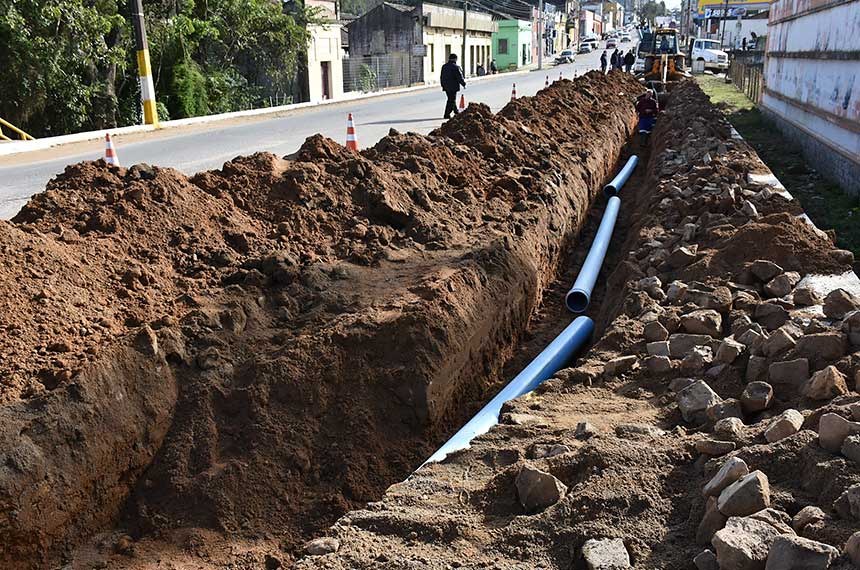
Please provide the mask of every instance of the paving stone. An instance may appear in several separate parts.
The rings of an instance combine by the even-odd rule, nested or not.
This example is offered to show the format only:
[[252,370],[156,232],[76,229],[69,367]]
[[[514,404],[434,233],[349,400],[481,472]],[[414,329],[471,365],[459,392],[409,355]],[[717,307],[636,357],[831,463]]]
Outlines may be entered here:
[[696,556],[693,560],[694,565],[696,566],[697,570],[720,570],[719,567],[716,556],[712,551],[706,549]]
[[775,277],[764,286],[765,293],[772,297],[783,297],[789,294],[801,279],[800,273],[794,272],[786,272]]
[[703,381],[699,380],[677,393],[676,398],[683,417],[685,421],[703,423],[706,419],[706,412],[709,407],[721,401],[721,398]]
[[653,374],[662,374],[670,372],[673,368],[671,359],[667,356],[649,356],[643,361],[647,370]]
[[773,385],[779,384],[788,385],[799,387],[810,377],[808,360],[803,358],[786,361],[771,363],[768,369],[768,381]]
[[668,339],[669,334],[663,324],[658,321],[651,321],[645,325],[644,330],[645,339],[649,342],[663,341]]
[[780,305],[774,302],[766,302],[758,305],[755,310],[754,314],[755,320],[768,330],[775,330],[782,326],[789,320],[790,316],[787,310]]
[[684,373],[692,375],[698,374],[712,363],[713,359],[713,354],[712,349],[708,346],[698,346],[691,349],[682,359],[680,365],[680,370]]
[[795,346],[795,339],[787,332],[781,328],[773,332],[761,345],[762,352],[768,357],[772,357],[787,351]]
[[709,346],[714,339],[707,335],[699,335],[680,333],[670,334],[669,341],[670,357],[676,359],[684,358],[692,349],[698,346]]
[[716,497],[711,497],[707,499],[705,513],[697,528],[696,539],[696,544],[703,545],[707,545],[711,544],[715,533],[724,527],[728,518],[718,511]]
[[715,422],[730,417],[743,418],[743,414],[741,402],[739,400],[732,398],[728,398],[709,407],[706,412],[707,416],[710,421]]
[[696,380],[692,378],[682,377],[678,377],[671,380],[669,384],[669,389],[674,392],[679,392],[684,389],[696,382]]
[[830,361],[840,359],[845,353],[845,338],[842,333],[834,331],[810,334],[805,335],[798,340],[795,348],[795,352],[798,356],[806,358],[810,360],[823,360]]
[[856,484],[848,488],[838,497],[834,503],[834,509],[839,516],[846,520],[860,520],[860,484]]
[[745,426],[741,419],[733,417],[720,420],[714,424],[714,433],[723,438],[735,441],[741,440],[743,437]]
[[679,303],[683,301],[687,291],[688,287],[686,284],[680,281],[674,281],[667,287],[667,300],[672,303]]
[[623,570],[631,567],[629,555],[622,539],[618,538],[612,539],[590,539],[582,546],[582,554],[588,570]]
[[636,368],[638,368],[638,356],[634,355],[629,355],[627,356],[623,356],[612,359],[605,363],[604,368],[604,373],[608,376],[617,376],[623,374]]
[[781,534],[775,528],[766,522],[745,517],[730,517],[724,528],[716,532],[712,540],[712,544],[715,550],[720,570],[763,570],[771,544]]
[[799,511],[792,519],[792,527],[797,533],[801,533],[805,527],[811,523],[826,520],[826,515],[823,510],[815,506],[806,506]]
[[646,350],[650,356],[660,356],[669,357],[670,353],[669,342],[664,340],[665,341],[658,341],[648,342],[646,345]]
[[843,456],[859,465],[860,465],[860,435],[851,435],[846,438],[841,447],[841,452]]
[[672,252],[666,260],[666,263],[670,268],[677,269],[685,267],[691,263],[696,259],[696,253],[690,248],[681,246],[672,251]]
[[726,364],[732,364],[744,351],[746,347],[741,343],[730,338],[725,338],[720,344],[717,350],[715,360],[716,362]]
[[770,506],[770,490],[767,476],[762,471],[756,470],[736,481],[724,489],[718,497],[718,508],[720,512],[729,517],[746,516]]
[[711,439],[702,439],[695,442],[696,451],[702,454],[716,457],[717,456],[721,456],[735,450],[737,446],[734,442]]
[[515,482],[517,493],[520,503],[527,512],[540,511],[556,503],[563,498],[567,491],[567,487],[553,475],[535,468],[529,465],[524,465],[520,470]]
[[860,567],[860,530],[850,536],[844,548],[844,553],[854,564],[856,566]]
[[769,367],[767,359],[760,356],[751,356],[748,361],[745,373],[745,379],[748,383],[756,381],[765,376],[766,373]]
[[847,335],[849,343],[853,346],[860,346],[860,311],[853,311],[846,315],[842,324],[842,331]]
[[723,463],[718,471],[703,488],[703,493],[706,497],[711,496],[718,496],[727,487],[750,473],[749,469],[746,463],[743,459],[737,457],[733,457],[728,459]]
[[813,306],[822,304],[823,298],[815,292],[815,290],[809,287],[801,287],[794,290],[793,301],[795,305],[802,306]]
[[860,308],[860,300],[844,289],[837,289],[832,291],[825,297],[823,310],[826,316],[833,319],[841,319],[847,314]]
[[778,275],[784,272],[783,268],[769,260],[754,260],[749,267],[750,272],[762,282],[768,282]]
[[774,389],[769,383],[761,381],[754,381],[747,384],[741,395],[740,400],[744,410],[748,413],[753,413],[765,410],[770,407],[773,397]]
[[818,430],[819,438],[819,443],[822,448],[833,453],[839,453],[844,442],[848,436],[853,435],[860,434],[860,423],[850,421],[835,413],[825,413],[820,417]]
[[840,554],[838,549],[827,544],[796,536],[783,535],[776,538],[771,545],[768,556],[765,570],[826,570],[830,565]]
[[845,377],[836,367],[831,365],[815,373],[803,387],[802,390],[803,395],[814,400],[828,400],[840,395],[849,393]]
[[721,336],[722,320],[722,316],[716,311],[712,309],[696,310],[681,316],[680,319],[681,328],[687,333],[694,334],[707,335],[713,337],[717,337]]
[[785,411],[771,421],[764,433],[765,438],[769,443],[773,443],[795,434],[801,429],[804,421],[803,415],[798,410],[790,409]]

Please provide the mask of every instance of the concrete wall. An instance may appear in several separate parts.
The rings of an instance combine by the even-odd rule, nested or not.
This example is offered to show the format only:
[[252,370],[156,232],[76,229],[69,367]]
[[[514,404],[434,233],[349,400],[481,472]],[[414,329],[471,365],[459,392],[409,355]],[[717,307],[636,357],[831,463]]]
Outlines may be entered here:
[[330,23],[319,25],[309,25],[308,30],[310,37],[308,49],[308,89],[309,101],[320,101],[326,99],[337,98],[343,95],[343,52],[341,48],[341,25],[335,21],[334,2],[315,0],[310,0],[307,5],[322,8],[321,16]]
[[860,195],[860,54],[860,0],[778,0],[771,4],[765,63],[765,86],[760,104],[764,112],[773,119],[779,128],[803,147],[810,162],[852,194]]
[[441,68],[450,53],[456,53],[459,58],[458,62],[467,77],[475,75],[477,63],[482,63],[487,67],[487,63],[492,57],[492,34],[497,28],[490,14],[469,11],[467,17],[466,57],[462,53],[463,44],[463,11],[451,8],[426,3],[422,5],[423,22],[423,42],[426,47],[426,54],[423,65],[423,72],[427,82],[438,82]]

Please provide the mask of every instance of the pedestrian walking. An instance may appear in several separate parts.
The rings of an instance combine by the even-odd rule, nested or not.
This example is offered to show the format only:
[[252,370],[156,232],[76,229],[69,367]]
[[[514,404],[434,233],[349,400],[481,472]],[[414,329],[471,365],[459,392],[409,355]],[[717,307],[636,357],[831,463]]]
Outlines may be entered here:
[[466,86],[462,70],[457,64],[457,55],[452,53],[449,57],[448,62],[441,67],[440,82],[442,89],[446,94],[447,100],[444,115],[444,119],[449,119],[452,112],[456,115],[458,112],[456,102],[456,96],[462,85],[463,89]]
[[635,63],[636,58],[631,48],[624,57],[624,62],[625,68],[627,73],[630,73]]
[[604,50],[600,58],[601,70],[601,72],[605,74],[607,70],[607,55],[606,50]]
[[495,59],[492,59],[490,63],[490,67],[489,69],[491,74],[496,74],[498,71]]
[[610,60],[610,65],[612,70],[616,69],[617,68],[618,58],[618,50],[617,47],[611,55]]

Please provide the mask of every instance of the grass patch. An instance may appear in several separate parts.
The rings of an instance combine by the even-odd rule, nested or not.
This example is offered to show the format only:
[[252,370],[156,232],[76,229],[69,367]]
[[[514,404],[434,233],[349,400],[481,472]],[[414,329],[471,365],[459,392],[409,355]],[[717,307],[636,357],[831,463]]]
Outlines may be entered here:
[[[843,192],[839,186],[826,179],[807,163],[800,149],[783,136],[779,130],[761,114],[753,102],[731,84],[726,84],[723,78],[709,75],[697,76],[698,84],[717,106],[721,108],[735,128],[756,151],[760,157],[787,189],[800,203],[808,215],[820,229],[835,231],[837,247],[852,251],[860,262],[860,199]],[[854,263],[856,272],[860,263]]]

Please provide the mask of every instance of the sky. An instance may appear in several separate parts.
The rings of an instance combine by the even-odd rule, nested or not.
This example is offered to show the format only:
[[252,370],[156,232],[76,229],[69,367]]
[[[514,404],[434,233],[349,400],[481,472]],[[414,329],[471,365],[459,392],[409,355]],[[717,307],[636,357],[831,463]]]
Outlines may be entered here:
[[669,9],[679,9],[681,5],[681,0],[665,0],[666,6]]

